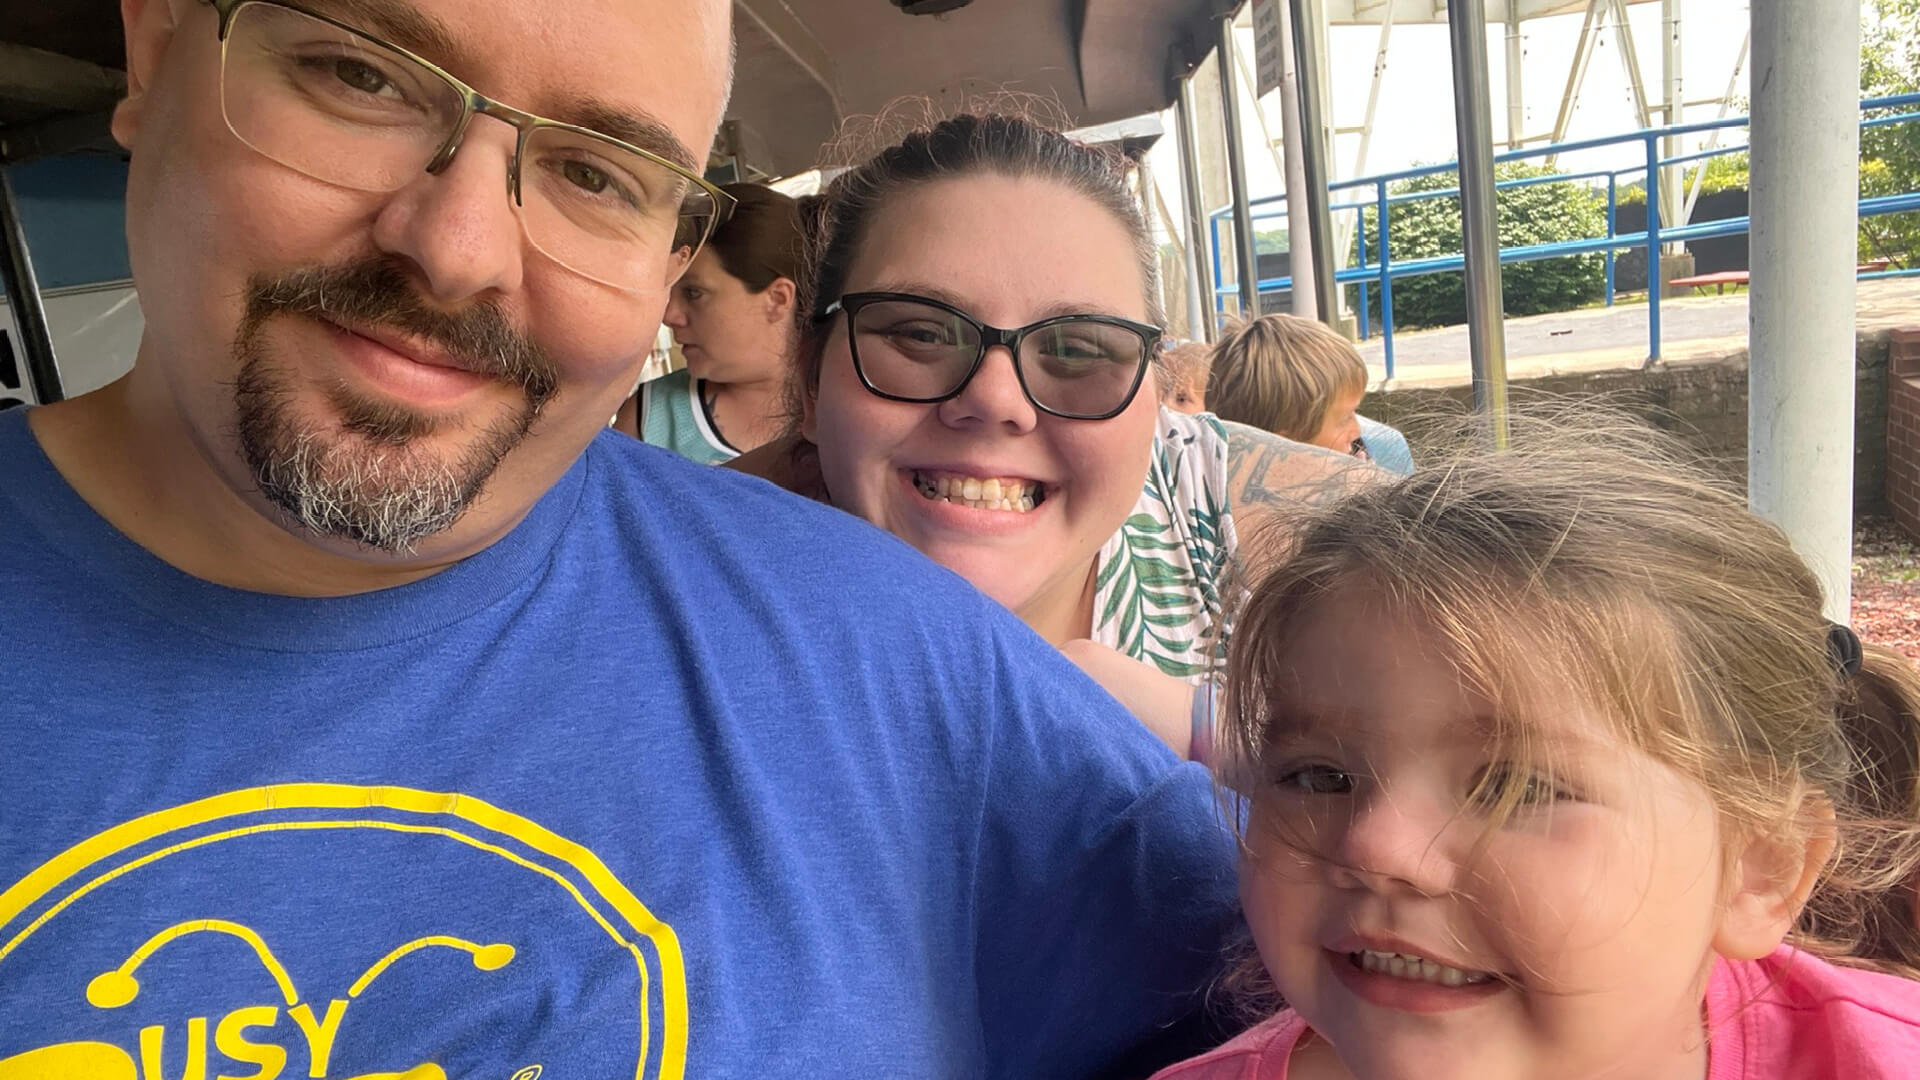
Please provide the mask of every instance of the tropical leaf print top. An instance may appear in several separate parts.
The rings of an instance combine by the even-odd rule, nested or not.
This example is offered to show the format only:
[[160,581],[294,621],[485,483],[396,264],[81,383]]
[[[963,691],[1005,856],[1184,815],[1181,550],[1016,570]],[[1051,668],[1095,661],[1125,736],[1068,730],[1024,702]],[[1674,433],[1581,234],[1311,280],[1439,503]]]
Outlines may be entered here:
[[1198,683],[1217,666],[1208,651],[1222,652],[1226,635],[1214,633],[1222,614],[1224,589],[1237,538],[1227,492],[1227,433],[1215,416],[1180,414],[1162,407],[1143,493],[1123,525],[1097,554],[1093,638],[1126,655],[1155,664],[1163,672]]

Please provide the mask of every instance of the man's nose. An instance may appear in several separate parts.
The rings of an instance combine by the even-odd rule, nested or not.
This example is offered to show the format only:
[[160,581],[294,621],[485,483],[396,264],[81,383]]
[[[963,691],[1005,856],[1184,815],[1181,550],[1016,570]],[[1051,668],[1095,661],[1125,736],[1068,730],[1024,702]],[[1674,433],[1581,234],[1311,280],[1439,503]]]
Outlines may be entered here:
[[416,266],[431,298],[449,306],[488,292],[511,293],[521,288],[526,258],[525,234],[510,202],[508,176],[517,136],[511,127],[477,119],[450,163],[438,174],[423,173],[391,196],[374,223],[374,241],[381,250],[406,258]]

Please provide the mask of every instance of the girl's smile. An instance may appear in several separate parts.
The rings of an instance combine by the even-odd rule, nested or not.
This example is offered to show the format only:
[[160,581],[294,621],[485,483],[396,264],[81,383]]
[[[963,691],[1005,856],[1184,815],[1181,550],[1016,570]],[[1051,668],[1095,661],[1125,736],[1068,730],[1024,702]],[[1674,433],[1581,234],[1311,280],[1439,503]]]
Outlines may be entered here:
[[[1271,690],[1276,718],[1250,823],[1241,886],[1261,956],[1285,996],[1359,1076],[1379,1078],[1701,1077],[1705,1043],[1697,1013],[1720,905],[1719,828],[1708,792],[1614,738],[1600,713],[1544,678],[1511,700],[1494,702],[1466,688],[1438,633],[1357,586],[1317,599],[1274,669],[1285,674]],[[1536,737],[1537,764],[1509,760],[1491,737],[1495,716],[1516,715]]]

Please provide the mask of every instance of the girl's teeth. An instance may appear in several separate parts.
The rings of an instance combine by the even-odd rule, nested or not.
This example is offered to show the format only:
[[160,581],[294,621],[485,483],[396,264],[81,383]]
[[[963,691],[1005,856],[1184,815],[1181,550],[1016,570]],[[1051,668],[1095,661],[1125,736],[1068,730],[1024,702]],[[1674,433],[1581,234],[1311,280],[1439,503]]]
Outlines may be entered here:
[[973,508],[1025,513],[1033,510],[1042,500],[1040,488],[1035,483],[1013,479],[941,476],[933,477],[917,473],[913,477],[914,487],[928,500],[943,500]]
[[1492,977],[1487,973],[1470,971],[1449,967],[1418,956],[1365,950],[1351,955],[1364,970],[1400,978],[1433,983],[1449,987],[1458,987],[1488,982]]

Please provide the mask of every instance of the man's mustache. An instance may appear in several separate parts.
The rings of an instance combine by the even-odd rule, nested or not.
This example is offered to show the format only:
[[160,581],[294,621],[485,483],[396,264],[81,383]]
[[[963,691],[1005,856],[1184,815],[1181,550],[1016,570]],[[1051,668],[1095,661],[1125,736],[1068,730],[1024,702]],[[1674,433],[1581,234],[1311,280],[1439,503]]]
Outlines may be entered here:
[[337,266],[304,268],[280,275],[255,274],[247,283],[247,326],[257,327],[274,314],[297,314],[323,319],[346,327],[389,328],[433,345],[457,358],[465,368],[518,385],[526,392],[530,410],[536,413],[557,390],[557,367],[541,347],[514,327],[497,303],[485,300],[454,313],[424,303],[412,278],[390,257],[375,257]]

